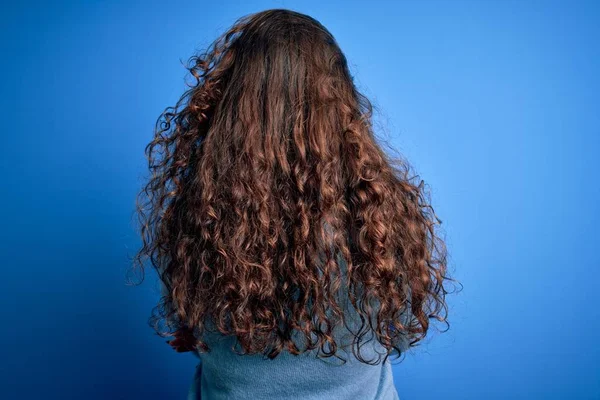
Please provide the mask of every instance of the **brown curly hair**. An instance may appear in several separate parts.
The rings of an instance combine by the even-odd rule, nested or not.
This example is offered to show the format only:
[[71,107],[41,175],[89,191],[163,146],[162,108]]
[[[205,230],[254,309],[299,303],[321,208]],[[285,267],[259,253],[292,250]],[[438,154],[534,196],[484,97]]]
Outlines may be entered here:
[[[432,210],[423,181],[416,182],[405,159],[389,157],[377,143],[372,123],[373,105],[356,88],[345,57],[331,33],[315,19],[292,10],[272,9],[241,17],[203,53],[191,57],[186,68],[195,79],[174,107],[168,107],[157,120],[155,136],[145,149],[152,175],[136,200],[143,243],[133,263],[144,271],[143,259],[148,256],[165,290],[149,321],[160,335],[192,338],[192,347],[201,352],[211,350],[202,335],[211,321],[220,334],[235,335],[245,354],[262,353],[272,359],[285,349],[295,355],[317,348],[327,357],[335,355],[338,345],[333,329],[346,321],[338,295],[345,292],[362,323],[355,335],[353,353],[362,360],[359,341],[370,331],[390,354],[400,354],[426,336],[431,318],[447,323],[444,280],[455,281],[447,276],[447,250],[436,226],[441,222]],[[307,339],[303,349],[292,338],[293,331]]]

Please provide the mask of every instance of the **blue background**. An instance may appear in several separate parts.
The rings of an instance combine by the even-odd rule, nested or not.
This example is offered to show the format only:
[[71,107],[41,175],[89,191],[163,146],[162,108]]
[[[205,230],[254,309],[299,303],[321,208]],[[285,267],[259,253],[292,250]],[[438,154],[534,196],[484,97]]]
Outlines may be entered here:
[[134,200],[145,173],[144,145],[151,139],[156,118],[164,108],[174,104],[185,88],[183,61],[206,45],[242,15],[269,8],[290,8],[316,17],[334,34],[349,60],[358,85],[378,108],[379,134],[407,158],[430,187],[435,210],[442,220],[449,246],[453,276],[465,286],[462,292],[448,297],[450,330],[440,335],[434,327],[428,339],[393,370],[400,399],[600,399],[600,371],[598,266],[600,96],[600,9],[597,2],[479,1],[370,2],[276,1],[216,2],[89,1],[5,4],[0,11],[1,97],[3,154],[0,160],[3,177],[1,248],[2,262],[2,328],[1,398],[185,398],[197,360],[190,354],[177,354],[147,326],[147,318],[159,295],[152,271],[138,288],[124,285],[129,259],[139,244],[133,216]]

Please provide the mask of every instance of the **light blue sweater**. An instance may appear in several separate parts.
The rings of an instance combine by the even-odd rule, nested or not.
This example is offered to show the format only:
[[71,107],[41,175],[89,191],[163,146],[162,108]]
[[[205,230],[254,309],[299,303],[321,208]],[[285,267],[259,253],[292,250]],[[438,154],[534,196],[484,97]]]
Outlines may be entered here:
[[[291,400],[400,400],[394,384],[390,361],[376,365],[365,364],[354,358],[343,356],[349,361],[343,366],[336,358],[319,359],[308,353],[296,357],[285,351],[273,360],[264,359],[259,355],[237,355],[229,349],[230,337],[224,339],[211,343],[212,352],[202,353],[190,386],[187,399],[218,400],[225,399],[234,400],[241,399],[264,400],[268,399]],[[360,349],[366,350],[367,344]]]
[[[217,332],[204,332],[204,338],[211,350],[205,353],[194,353],[200,358],[188,392],[188,400],[236,400],[240,399],[265,400],[400,400],[394,384],[390,360],[373,365],[360,362],[353,354],[351,345],[353,336],[344,326],[336,326],[333,333],[340,348],[338,355],[347,360],[345,364],[335,357],[325,358],[316,358],[317,349],[295,356],[285,350],[272,361],[261,354],[253,355],[238,355],[231,350],[232,346],[239,343],[235,337],[222,335]],[[361,339],[360,355],[365,359],[370,361],[384,358],[385,350],[372,333]],[[345,312],[347,325],[354,333],[358,332],[361,326],[360,316],[352,306],[347,293],[335,297]],[[338,255],[341,272],[342,287],[347,287],[347,263]],[[293,334],[294,341],[302,348],[304,343],[300,335]],[[399,346],[405,350],[409,346],[406,341]],[[374,326],[376,320],[373,314],[372,319]]]
[[[317,349],[295,356],[285,350],[272,361],[262,355],[238,355],[231,350],[233,345],[238,343],[235,337],[222,335],[217,332],[206,332],[204,337],[211,350],[205,353],[195,353],[200,359],[190,386],[187,399],[218,400],[226,399],[231,400],[243,399],[262,400],[272,399],[287,400],[398,400],[399,397],[394,384],[390,358],[384,363],[373,365],[360,362],[352,353],[352,336],[344,326],[339,326],[334,329],[335,341],[343,347],[338,354],[347,361],[344,365],[337,357],[323,358],[316,358]],[[378,354],[386,354],[383,347],[370,333],[361,340],[360,355],[367,360],[380,360]],[[340,301],[348,316],[347,323],[354,333],[361,327],[359,315],[350,305],[347,293]],[[345,263],[342,262],[342,281],[346,278]],[[298,339],[295,343],[303,344],[302,340]],[[293,338],[301,338],[298,334]]]

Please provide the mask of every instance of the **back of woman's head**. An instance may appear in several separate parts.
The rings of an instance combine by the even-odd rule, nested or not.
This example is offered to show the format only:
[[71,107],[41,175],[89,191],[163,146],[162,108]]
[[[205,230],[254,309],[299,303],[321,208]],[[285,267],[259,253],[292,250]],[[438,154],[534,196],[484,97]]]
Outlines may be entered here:
[[135,259],[143,271],[143,258],[148,256],[161,281],[165,291],[150,320],[161,336],[186,329],[193,333],[198,351],[210,350],[201,337],[210,319],[222,334],[235,335],[246,353],[263,353],[275,358],[283,349],[295,354],[303,351],[292,339],[293,330],[307,339],[307,349],[320,348],[326,356],[335,354],[338,344],[332,330],[345,320],[337,294],[347,292],[354,310],[365,319],[356,342],[369,330],[388,351],[399,354],[425,337],[431,317],[446,322],[443,282],[446,278],[446,249],[435,228],[439,221],[427,201],[422,182],[412,183],[407,162],[387,156],[374,139],[371,102],[357,91],[344,56],[332,35],[315,19],[293,11],[273,9],[243,17],[199,55],[191,57],[188,68],[195,81],[174,107],[166,108],[157,121],[156,135],[146,149],[152,176],[140,194],[139,211],[143,244]]

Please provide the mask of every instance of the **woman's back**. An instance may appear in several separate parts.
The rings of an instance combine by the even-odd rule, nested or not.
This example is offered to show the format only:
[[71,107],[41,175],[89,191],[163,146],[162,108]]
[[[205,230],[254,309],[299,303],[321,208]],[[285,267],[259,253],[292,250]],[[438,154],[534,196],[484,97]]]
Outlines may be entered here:
[[[361,331],[362,324],[360,316],[351,305],[346,289],[348,282],[347,265],[343,258],[337,256],[340,267],[341,288],[335,297],[344,312],[344,322],[335,326],[332,333],[340,350],[333,357],[317,357],[318,349],[309,350],[295,356],[285,349],[275,359],[270,359],[261,354],[241,355],[232,350],[238,344],[235,337],[223,335],[216,330],[213,322],[209,319],[207,323],[208,330],[203,333],[203,340],[211,348],[210,352],[196,353],[200,359],[188,396],[188,400],[201,398],[205,400],[220,399],[305,399],[310,400],[333,399],[359,399],[390,400],[399,399],[394,383],[390,359],[383,357],[387,351],[375,338],[371,331],[360,339],[360,357],[369,363],[360,361],[352,351],[356,333]],[[292,336],[298,348],[304,348],[306,338],[294,329]],[[407,342],[403,342],[402,348],[407,349]]]
[[[189,390],[188,400],[196,399],[211,400],[251,399],[256,400],[269,399],[292,400],[303,399],[307,400],[338,399],[367,399],[388,400],[399,399],[394,384],[390,360],[373,365],[366,364],[353,357],[351,351],[344,353],[345,363],[334,357],[324,359],[315,357],[316,351],[309,351],[296,356],[284,350],[276,359],[270,359],[260,355],[238,355],[230,349],[236,341],[232,336],[212,335],[207,341],[212,349],[209,353],[200,353],[201,361],[196,370],[193,382]],[[361,347],[361,354],[377,356],[375,340]]]

